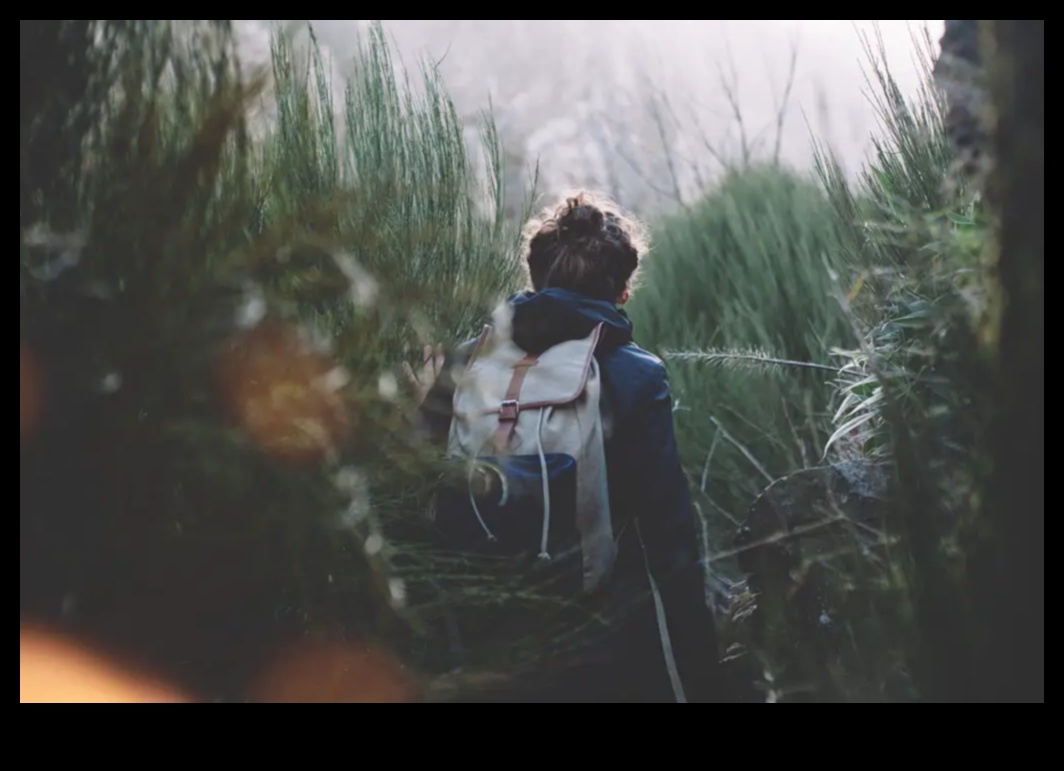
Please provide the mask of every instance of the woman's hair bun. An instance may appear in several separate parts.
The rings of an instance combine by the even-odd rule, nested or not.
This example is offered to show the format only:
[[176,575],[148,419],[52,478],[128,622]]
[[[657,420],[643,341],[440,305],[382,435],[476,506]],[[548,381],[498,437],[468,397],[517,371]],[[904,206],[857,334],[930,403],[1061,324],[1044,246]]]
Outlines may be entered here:
[[605,223],[605,215],[599,208],[591,204],[583,203],[578,199],[572,198],[567,201],[567,208],[557,220],[558,231],[562,237],[579,238],[591,236],[601,233]]

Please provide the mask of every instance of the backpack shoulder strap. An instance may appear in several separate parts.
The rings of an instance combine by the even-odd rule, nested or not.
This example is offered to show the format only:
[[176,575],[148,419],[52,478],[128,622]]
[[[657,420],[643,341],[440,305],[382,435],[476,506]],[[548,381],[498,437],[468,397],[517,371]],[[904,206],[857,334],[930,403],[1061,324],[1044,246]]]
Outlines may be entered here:
[[498,426],[495,433],[493,443],[496,452],[503,453],[512,440],[516,429],[521,407],[520,397],[522,388],[531,369],[539,363],[539,356],[530,354],[514,365],[513,374],[498,413]]

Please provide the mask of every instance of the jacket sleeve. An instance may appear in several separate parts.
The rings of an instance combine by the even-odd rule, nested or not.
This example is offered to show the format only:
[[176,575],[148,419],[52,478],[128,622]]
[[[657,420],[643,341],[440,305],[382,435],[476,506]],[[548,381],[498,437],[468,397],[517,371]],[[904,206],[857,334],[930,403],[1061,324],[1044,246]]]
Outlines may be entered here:
[[674,656],[687,699],[692,703],[716,702],[723,698],[719,674],[719,655],[715,623],[706,601],[705,571],[702,564],[688,481],[681,465],[674,429],[673,402],[665,366],[659,362],[652,377],[642,384],[634,418],[637,439],[634,443],[633,469],[638,469],[640,500],[637,516],[647,564],[660,592]]

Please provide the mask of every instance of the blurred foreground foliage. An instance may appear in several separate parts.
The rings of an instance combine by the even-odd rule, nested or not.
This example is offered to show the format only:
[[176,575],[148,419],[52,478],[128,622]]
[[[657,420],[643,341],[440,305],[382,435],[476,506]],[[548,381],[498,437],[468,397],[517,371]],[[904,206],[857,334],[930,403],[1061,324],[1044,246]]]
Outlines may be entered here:
[[515,229],[501,218],[497,137],[488,119],[481,140],[489,174],[478,176],[459,119],[432,71],[414,85],[398,77],[379,28],[364,42],[355,75],[338,100],[317,47],[299,48],[279,34],[274,40],[272,72],[241,73],[229,21],[21,20],[20,268],[20,607],[23,620],[60,626],[168,673],[207,698],[250,699],[252,682],[283,646],[305,638],[409,651],[408,588],[389,566],[379,501],[413,501],[433,477],[433,458],[411,441],[409,398],[395,377],[406,350],[466,334],[519,281]]

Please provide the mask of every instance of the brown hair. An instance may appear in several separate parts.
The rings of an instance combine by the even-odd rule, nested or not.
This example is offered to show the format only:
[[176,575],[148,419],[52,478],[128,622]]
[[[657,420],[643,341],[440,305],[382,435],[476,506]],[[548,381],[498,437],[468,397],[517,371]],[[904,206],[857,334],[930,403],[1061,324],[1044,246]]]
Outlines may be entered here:
[[584,191],[578,191],[564,198],[562,203],[548,208],[526,225],[524,257],[533,288],[538,291],[551,287],[561,288],[596,299],[616,302],[626,289],[632,290],[641,261],[649,247],[645,231],[640,223],[603,196]]

